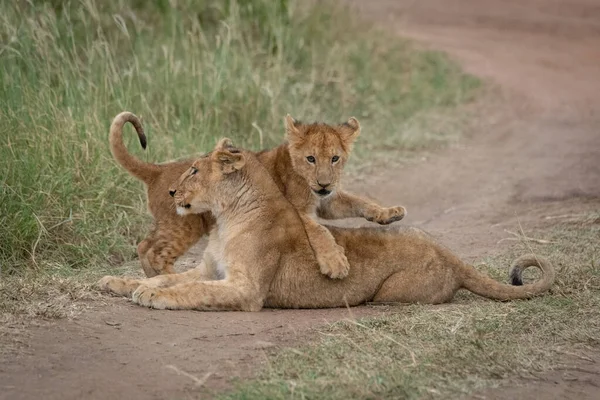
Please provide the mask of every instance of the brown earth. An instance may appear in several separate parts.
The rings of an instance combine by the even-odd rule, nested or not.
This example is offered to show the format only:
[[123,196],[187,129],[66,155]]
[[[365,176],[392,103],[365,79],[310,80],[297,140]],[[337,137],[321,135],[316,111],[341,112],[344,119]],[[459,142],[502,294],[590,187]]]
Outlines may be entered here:
[[[542,223],[545,217],[579,212],[600,206],[600,3],[596,0],[419,0],[393,0],[367,1],[350,0],[360,13],[405,36],[414,37],[426,46],[448,51],[469,72],[495,82],[499,89],[476,105],[470,136],[454,147],[427,156],[420,162],[392,171],[381,171],[366,179],[353,181],[348,188],[370,196],[386,204],[404,204],[410,211],[405,223],[425,228],[469,260],[501,251],[506,242],[497,242],[508,236],[504,229],[517,230],[519,221],[525,229]],[[200,384],[217,389],[228,385],[232,376],[248,376],[260,368],[266,349],[294,343],[316,325],[343,318],[379,313],[365,306],[347,310],[268,310],[258,313],[215,313],[152,311],[135,306],[122,299],[105,298],[92,304],[75,318],[31,326],[19,352],[0,352],[0,399],[191,398]],[[537,381],[481,393],[475,398],[599,398],[600,368],[592,362],[592,366],[575,365],[573,370],[542,375]]]

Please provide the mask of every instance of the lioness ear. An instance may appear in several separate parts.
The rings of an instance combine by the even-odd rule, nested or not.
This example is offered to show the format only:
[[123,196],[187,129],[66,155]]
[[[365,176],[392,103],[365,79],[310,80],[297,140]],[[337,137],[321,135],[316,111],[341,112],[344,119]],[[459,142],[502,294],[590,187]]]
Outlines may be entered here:
[[341,128],[343,135],[344,140],[348,142],[353,142],[360,134],[360,126],[359,122],[355,117],[351,117],[349,120],[341,125]]
[[289,113],[285,117],[285,122],[286,134],[287,138],[290,143],[296,142],[302,139],[303,135],[299,128],[298,129],[299,122],[293,118]]
[[223,173],[229,174],[241,169],[245,164],[245,159],[243,154],[237,150],[227,151],[229,150],[221,150],[216,152],[215,157],[219,164]]

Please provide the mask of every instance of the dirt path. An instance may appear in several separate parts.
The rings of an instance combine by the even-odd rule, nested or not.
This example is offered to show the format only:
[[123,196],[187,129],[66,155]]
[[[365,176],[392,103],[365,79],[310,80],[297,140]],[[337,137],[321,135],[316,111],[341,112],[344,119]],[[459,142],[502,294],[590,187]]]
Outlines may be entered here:
[[[469,72],[499,84],[497,98],[481,106],[474,121],[475,137],[412,168],[380,175],[378,182],[398,182],[394,185],[369,185],[368,191],[373,197],[407,205],[410,211],[410,222],[441,234],[446,242],[466,256],[479,256],[495,249],[493,245],[504,232],[505,226],[515,223],[515,214],[526,220],[532,210],[542,209],[555,202],[560,207],[565,200],[597,201],[600,196],[600,5],[596,0],[454,0],[451,4],[443,0],[400,1],[386,0],[367,2],[352,0],[352,4],[361,12],[402,35],[416,38],[426,46],[447,51]],[[466,242],[460,233],[467,235]]]
[[[595,0],[456,0],[450,3],[444,0],[386,0],[365,2],[354,0],[361,13],[429,46],[444,49],[457,58],[468,71],[498,83],[498,98],[479,107],[475,136],[418,164],[396,171],[383,172],[367,182],[352,182],[350,188],[390,204],[405,204],[410,212],[406,223],[424,227],[469,260],[502,250],[497,240],[507,236],[504,229],[516,229],[518,218],[525,227],[534,225],[545,215],[564,214],[600,204],[600,4]],[[142,398],[186,398],[195,392],[197,378],[211,388],[224,387],[231,376],[246,376],[258,369],[266,349],[294,342],[314,325],[348,316],[348,310],[290,311],[268,311],[252,314],[148,311],[118,299],[106,299],[104,304],[95,303],[77,318],[31,328],[24,352],[0,357],[0,399]],[[566,381],[564,376],[550,375],[543,382],[562,381],[562,397],[592,398],[599,381]],[[521,398],[530,398],[544,389],[538,381],[535,391],[528,387],[512,394]],[[355,316],[377,312],[363,306],[351,310]],[[486,392],[484,396],[498,399],[502,392]]]

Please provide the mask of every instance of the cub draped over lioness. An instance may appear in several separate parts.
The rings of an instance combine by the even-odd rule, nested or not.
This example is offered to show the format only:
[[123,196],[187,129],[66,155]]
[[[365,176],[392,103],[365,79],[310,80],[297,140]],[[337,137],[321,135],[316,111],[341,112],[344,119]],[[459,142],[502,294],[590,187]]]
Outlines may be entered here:
[[521,283],[522,270],[535,265],[542,270],[541,279],[533,284],[515,286],[499,283],[463,262],[449,250],[438,244],[425,232],[412,228],[329,228],[337,243],[344,247],[351,266],[348,276],[342,280],[331,280],[320,274],[316,267],[317,262],[298,213],[281,192],[269,173],[253,153],[232,149],[224,139],[209,156],[197,160],[173,188],[177,207],[184,214],[212,212],[218,223],[211,233],[203,261],[199,267],[181,274],[167,275],[141,280],[105,277],[99,283],[103,289],[122,295],[132,295],[133,301],[145,306],[164,309],[231,310],[257,311],[264,307],[291,308],[310,308],[350,306],[370,301],[381,302],[441,303],[450,301],[458,290],[462,288],[491,299],[506,300],[532,297],[549,289],[554,281],[554,269],[548,261],[534,255],[521,256],[512,266],[511,275],[514,284]]
[[[332,278],[342,278],[347,275],[349,266],[343,248],[336,244],[332,234],[313,219],[314,214],[326,219],[360,217],[382,224],[389,224],[404,218],[406,211],[402,206],[385,208],[357,196],[344,192],[340,187],[339,178],[351,152],[353,143],[360,133],[360,124],[354,117],[339,125],[330,125],[322,123],[305,124],[295,120],[289,115],[285,118],[287,142],[275,148],[257,153],[257,157],[267,170],[279,189],[298,211],[321,271]],[[122,131],[126,122],[132,123],[136,130],[142,147],[146,148],[146,138],[139,119],[131,112],[123,112],[116,116],[112,123],[110,131],[110,146],[115,159],[128,171],[147,185],[148,208],[155,219],[154,230],[138,246],[138,253],[143,270],[148,277],[175,272],[173,266],[175,261],[213,227],[214,221],[210,213],[194,214],[178,216],[173,205],[173,192],[169,193],[169,186],[179,178],[193,163],[194,159],[158,164],[144,162],[130,154],[123,143]]]

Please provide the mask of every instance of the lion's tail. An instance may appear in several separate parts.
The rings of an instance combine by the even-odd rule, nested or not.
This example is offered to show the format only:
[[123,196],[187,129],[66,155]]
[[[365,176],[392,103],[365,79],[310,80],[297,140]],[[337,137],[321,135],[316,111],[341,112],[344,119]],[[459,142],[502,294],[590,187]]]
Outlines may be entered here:
[[140,121],[137,116],[130,112],[120,112],[114,119],[111,125],[109,139],[111,152],[116,160],[135,177],[146,183],[150,182],[162,171],[158,165],[142,161],[129,153],[123,141],[122,132],[124,126],[126,122],[130,122],[136,130],[142,148],[146,149],[146,138]]
[[[523,299],[533,297],[549,290],[555,279],[555,271],[551,263],[544,258],[531,254],[519,257],[512,265],[510,271],[510,277],[512,285],[500,283],[489,277],[481,273],[471,266],[466,264],[462,265],[462,287],[472,292],[485,297],[498,300],[502,300]],[[542,271],[542,275],[541,279],[532,284],[523,285],[522,274],[525,269],[534,265]]]

